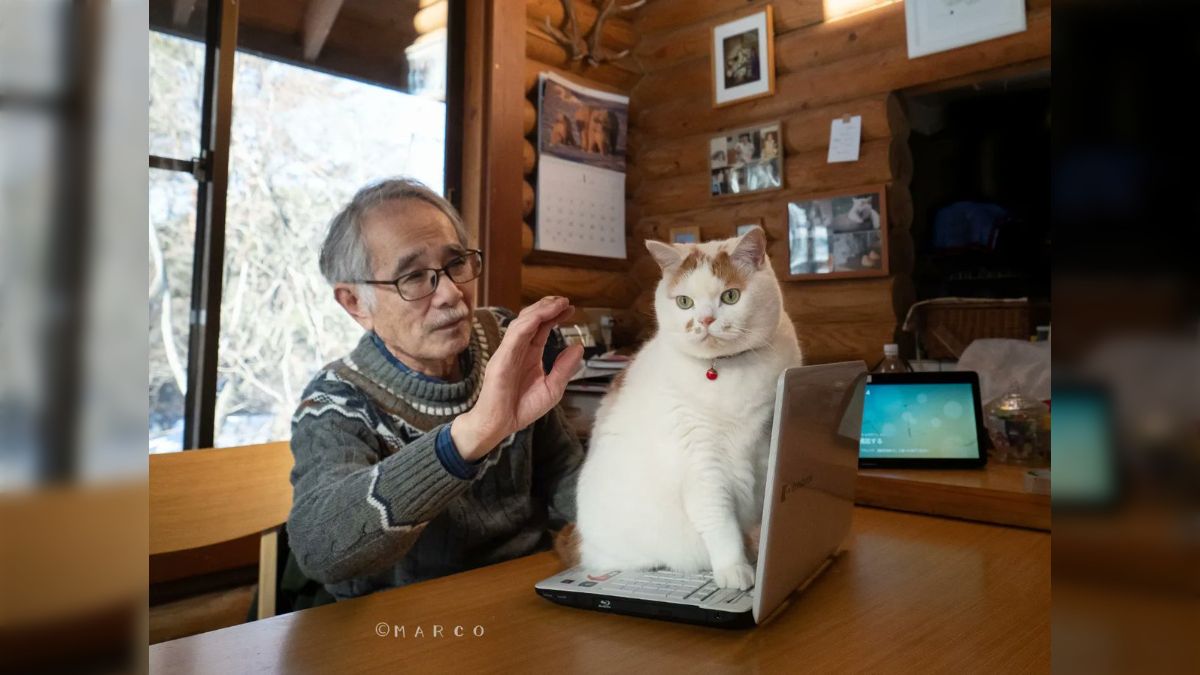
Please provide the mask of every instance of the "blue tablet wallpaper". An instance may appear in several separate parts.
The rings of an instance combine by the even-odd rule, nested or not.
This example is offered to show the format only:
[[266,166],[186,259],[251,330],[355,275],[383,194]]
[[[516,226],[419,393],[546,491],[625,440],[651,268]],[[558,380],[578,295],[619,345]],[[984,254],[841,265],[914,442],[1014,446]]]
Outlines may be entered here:
[[1053,506],[1081,506],[1106,504],[1118,498],[1119,486],[1112,428],[1110,404],[1107,395],[1102,392],[1052,386],[1053,416],[1052,456],[1055,470],[1051,496]]
[[979,457],[979,449],[971,383],[901,384],[879,384],[867,383],[866,387],[859,455],[863,458],[947,459]]

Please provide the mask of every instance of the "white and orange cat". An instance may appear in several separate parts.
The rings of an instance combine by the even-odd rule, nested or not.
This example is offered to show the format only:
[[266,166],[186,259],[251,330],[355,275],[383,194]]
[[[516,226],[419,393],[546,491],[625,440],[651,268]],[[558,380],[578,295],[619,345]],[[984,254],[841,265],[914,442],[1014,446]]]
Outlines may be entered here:
[[662,567],[690,573],[711,569],[718,586],[746,589],[754,584],[754,569],[743,539],[761,521],[765,472],[777,379],[781,371],[802,361],[793,326],[783,310],[781,290],[767,256],[763,230],[755,228],[739,238],[696,244],[645,243],[664,273],[654,296],[658,332],[644,345],[600,407],[577,489],[578,514],[575,533],[581,564],[591,569],[646,569]]

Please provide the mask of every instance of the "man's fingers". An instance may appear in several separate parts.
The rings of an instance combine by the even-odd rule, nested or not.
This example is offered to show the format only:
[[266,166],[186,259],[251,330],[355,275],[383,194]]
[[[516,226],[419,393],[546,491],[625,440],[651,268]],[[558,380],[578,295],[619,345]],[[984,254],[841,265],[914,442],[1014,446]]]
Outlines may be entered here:
[[552,325],[556,325],[570,318],[575,312],[576,308],[568,302],[564,309],[557,315],[551,318],[549,321]]
[[531,345],[543,346],[549,331],[556,323],[566,319],[574,312],[574,308],[570,305],[566,298],[560,298],[554,302],[545,305],[518,318],[507,329],[504,342],[509,342],[511,336],[512,341],[511,348],[515,350],[521,350]]
[[537,307],[543,305],[554,302],[562,298],[560,296],[545,296],[518,311],[518,316],[523,315],[533,310]]
[[565,309],[557,315],[552,317],[545,321],[539,326],[537,331],[530,343],[531,347],[539,354],[544,350],[550,332],[555,326],[569,318],[575,312],[575,308],[568,304]]
[[560,296],[546,296],[524,308],[518,314],[517,319],[545,310],[545,308],[565,302],[567,298]]
[[526,342],[535,335],[542,323],[555,317],[571,306],[566,298],[558,297],[544,298],[523,310],[519,316],[506,328],[505,343],[511,338],[518,342]]
[[582,345],[574,344],[560,353],[546,379],[548,386],[557,399],[561,397],[570,378],[577,370],[582,360],[584,349]]
[[521,310],[517,317],[509,323],[504,332],[504,337],[494,353],[493,358],[500,357],[520,342],[526,342],[536,329],[537,323],[530,324],[531,318],[539,314],[550,310],[545,309],[566,300],[557,296],[547,296]]
[[[524,309],[520,315],[508,325],[501,343],[494,352],[489,364],[489,371],[500,373],[507,373],[509,368],[522,366],[532,347],[536,343],[539,358],[544,347],[549,330],[556,323],[571,315],[574,311],[566,297],[548,296]],[[545,335],[539,335],[545,325]]]

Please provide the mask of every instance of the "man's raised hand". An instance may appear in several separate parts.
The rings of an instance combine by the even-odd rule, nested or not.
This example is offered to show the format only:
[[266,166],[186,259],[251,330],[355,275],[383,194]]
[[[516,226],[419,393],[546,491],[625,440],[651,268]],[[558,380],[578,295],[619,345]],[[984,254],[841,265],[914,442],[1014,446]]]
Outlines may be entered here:
[[560,400],[570,377],[577,369],[582,359],[583,349],[582,345],[572,345],[559,354],[549,374],[542,371],[542,355],[550,332],[554,326],[570,317],[574,310],[566,298],[549,296],[527,307],[510,323],[502,341],[489,360],[478,400],[472,409],[454,420],[450,433],[464,459],[475,462],[512,433],[531,424],[552,409]]

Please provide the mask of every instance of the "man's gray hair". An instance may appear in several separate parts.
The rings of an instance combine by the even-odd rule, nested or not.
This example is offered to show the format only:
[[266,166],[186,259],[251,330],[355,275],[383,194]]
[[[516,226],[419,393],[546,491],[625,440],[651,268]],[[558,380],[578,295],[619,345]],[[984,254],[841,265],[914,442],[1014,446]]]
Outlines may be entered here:
[[[331,219],[319,256],[319,267],[322,274],[330,284],[351,282],[372,278],[372,262],[362,237],[362,220],[372,209],[387,202],[397,200],[421,200],[437,208],[445,214],[454,227],[461,245],[467,246],[467,232],[461,217],[448,201],[424,184],[414,179],[400,177],[387,179],[362,187],[345,206]],[[360,284],[358,288],[360,297],[369,310],[374,304],[374,294],[372,285]]]

